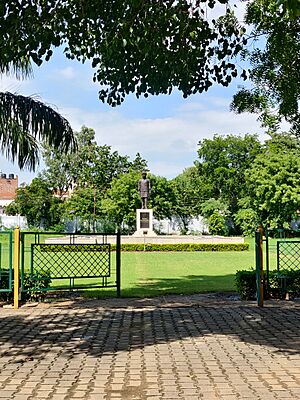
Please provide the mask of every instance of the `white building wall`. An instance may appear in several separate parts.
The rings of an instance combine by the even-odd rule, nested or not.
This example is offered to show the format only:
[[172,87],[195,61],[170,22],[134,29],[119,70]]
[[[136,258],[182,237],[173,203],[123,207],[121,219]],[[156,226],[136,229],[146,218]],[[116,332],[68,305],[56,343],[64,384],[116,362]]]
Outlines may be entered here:
[[3,215],[4,214],[0,215],[0,229],[3,228],[8,228],[12,229],[18,226],[22,229],[24,229],[28,228],[27,221],[25,217],[17,215],[18,216],[11,216]]
[[[158,220],[154,219],[154,229],[163,234],[176,234],[176,235],[180,234],[180,226],[178,221],[177,218],[172,218],[171,220],[167,219],[162,220]],[[194,234],[196,235],[207,234],[209,233],[208,226],[203,217],[199,216],[198,218],[194,218],[190,220],[188,234]]]

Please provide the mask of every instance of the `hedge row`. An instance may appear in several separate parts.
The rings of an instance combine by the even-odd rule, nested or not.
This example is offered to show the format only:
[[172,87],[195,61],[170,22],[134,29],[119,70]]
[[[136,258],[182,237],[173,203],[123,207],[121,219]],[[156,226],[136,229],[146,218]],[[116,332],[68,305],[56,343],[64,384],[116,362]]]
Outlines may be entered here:
[[[249,243],[238,243],[240,244],[232,243],[188,243],[166,244],[158,244],[150,243],[144,244],[140,243],[140,244],[123,243],[121,246],[121,251],[128,252],[138,252],[142,251],[153,252],[172,252],[179,251],[184,252],[193,251],[201,251],[203,252],[208,251],[212,252],[225,251],[245,251],[249,250]],[[112,244],[112,250],[115,250],[116,246]]]
[[[269,295],[276,298],[281,297],[288,293],[295,297],[300,295],[300,270],[292,271],[294,270],[283,270],[279,272],[277,270],[269,271]],[[235,285],[238,293],[239,293],[242,300],[254,300],[256,297],[256,271],[253,269],[249,270],[241,270],[236,272],[235,279]],[[266,274],[264,274],[264,291],[266,296]],[[284,277],[286,286],[284,290],[281,288],[282,280]]]

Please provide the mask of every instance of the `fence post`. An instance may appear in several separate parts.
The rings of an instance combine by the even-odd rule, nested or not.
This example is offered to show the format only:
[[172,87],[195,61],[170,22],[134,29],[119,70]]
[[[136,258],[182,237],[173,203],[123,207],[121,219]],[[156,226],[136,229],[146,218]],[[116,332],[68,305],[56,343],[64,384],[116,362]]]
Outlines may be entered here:
[[14,231],[14,256],[13,260],[14,274],[14,307],[15,309],[19,308],[19,286],[20,282],[19,281],[20,277],[19,270],[20,250],[20,228],[17,226]]
[[117,293],[117,297],[120,297],[121,295],[121,235],[120,230],[117,231],[116,242],[116,277]]
[[265,237],[266,247],[265,245],[266,253],[266,259],[265,257],[266,263],[266,290],[267,292],[265,297],[269,298],[270,292],[270,287],[269,270],[269,249],[269,234],[268,229],[266,226],[265,233]]
[[257,296],[257,302],[258,306],[263,307],[264,298],[263,297],[264,293],[263,292],[264,283],[263,266],[263,229],[261,224],[255,234],[256,262],[256,274]]

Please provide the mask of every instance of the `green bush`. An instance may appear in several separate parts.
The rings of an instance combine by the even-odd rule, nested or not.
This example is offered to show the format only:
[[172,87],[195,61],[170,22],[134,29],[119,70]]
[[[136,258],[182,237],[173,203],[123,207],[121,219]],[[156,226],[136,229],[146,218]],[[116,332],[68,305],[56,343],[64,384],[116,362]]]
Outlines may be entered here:
[[235,284],[237,291],[239,294],[242,300],[252,300],[256,298],[256,272],[253,268],[252,270],[240,270],[236,272],[235,279]]
[[[300,270],[282,270],[280,271],[271,271],[269,275],[270,292],[272,296],[277,297],[284,296],[286,292],[294,296],[300,296]],[[282,288],[282,284],[286,286]]]
[[[274,270],[269,272],[269,286],[270,296],[274,298],[284,297],[287,292],[292,296],[300,296],[300,270],[295,271],[289,270],[282,270],[280,271]],[[253,269],[249,270],[241,270],[236,272],[235,281],[235,285],[238,292],[242,300],[252,300],[256,298],[256,271]],[[264,286],[266,286],[266,273],[264,273]]]
[[[43,276],[39,278],[39,280],[32,279],[29,272],[25,272],[24,275],[24,280],[23,280],[25,292],[22,293],[22,301],[28,300],[35,301],[41,300],[45,300],[46,292],[42,290],[50,286],[51,281],[50,272],[44,272]],[[0,288],[4,289],[9,287],[9,274],[8,270],[2,270],[1,275],[0,284]],[[6,292],[0,292],[0,300],[11,301],[13,297],[13,292],[14,286],[12,281],[12,292],[8,293]]]
[[[183,251],[181,252],[190,251],[211,251],[215,252],[220,251],[245,251],[249,250],[249,244],[247,243],[210,243],[188,243],[166,244],[156,244],[152,243],[142,244],[132,244],[127,243],[125,244],[121,244],[121,251],[128,252],[136,252],[140,251],[155,252],[162,251],[160,252],[164,252]],[[113,252],[117,247],[113,244],[111,248],[112,248]]]

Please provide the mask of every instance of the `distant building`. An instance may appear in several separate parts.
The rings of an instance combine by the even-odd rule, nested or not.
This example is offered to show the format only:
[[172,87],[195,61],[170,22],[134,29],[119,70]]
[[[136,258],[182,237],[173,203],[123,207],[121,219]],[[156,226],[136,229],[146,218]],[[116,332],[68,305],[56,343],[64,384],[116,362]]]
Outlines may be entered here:
[[6,175],[5,173],[0,172],[0,215],[4,213],[4,207],[11,203],[14,200],[18,186],[18,176],[11,174]]

